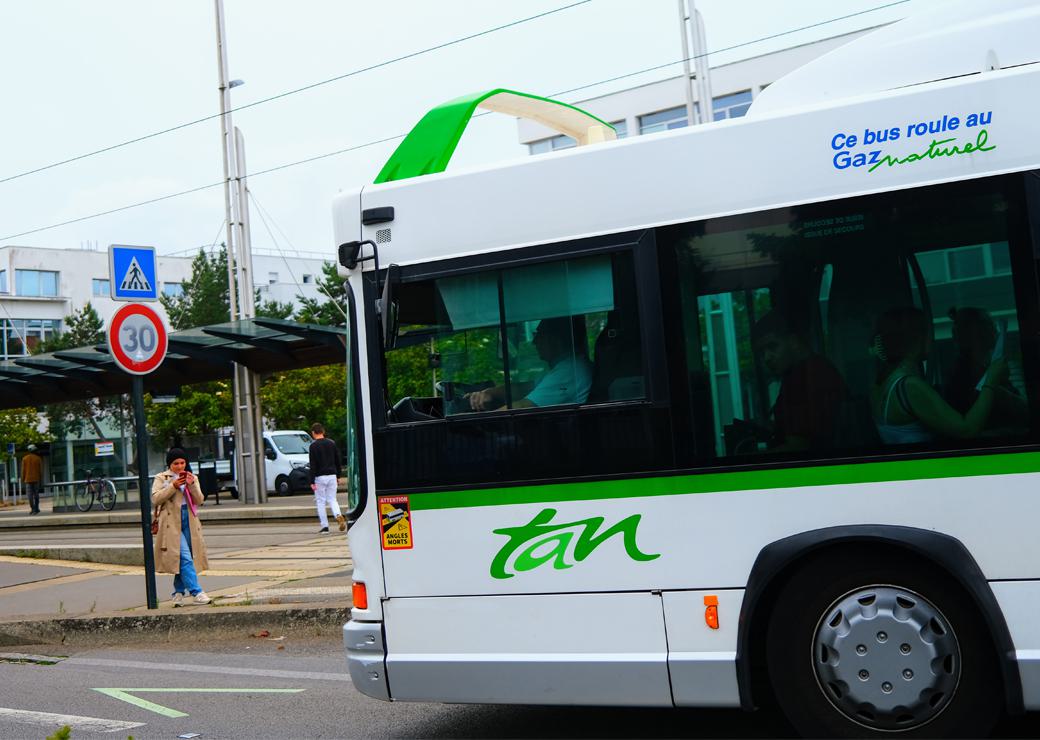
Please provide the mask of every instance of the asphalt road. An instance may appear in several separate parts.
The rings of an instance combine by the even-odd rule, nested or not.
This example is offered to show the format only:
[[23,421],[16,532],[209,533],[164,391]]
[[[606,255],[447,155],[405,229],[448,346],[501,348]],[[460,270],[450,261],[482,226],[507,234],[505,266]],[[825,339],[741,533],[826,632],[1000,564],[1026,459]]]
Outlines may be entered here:
[[[787,736],[791,731],[782,721],[767,715],[715,710],[668,710],[403,704],[388,704],[363,697],[352,688],[336,635],[301,640],[287,635],[283,640],[234,635],[212,645],[188,641],[182,647],[148,644],[78,651],[53,665],[0,663],[0,738],[41,738],[64,724],[71,724],[74,738],[103,733],[110,737],[167,738],[198,732],[202,738],[235,737],[279,738],[402,737],[441,738],[486,737],[724,737],[747,738]],[[999,737],[1031,737],[1040,734],[1040,714],[1005,722],[999,729]],[[54,655],[63,653],[60,648],[19,648]]]

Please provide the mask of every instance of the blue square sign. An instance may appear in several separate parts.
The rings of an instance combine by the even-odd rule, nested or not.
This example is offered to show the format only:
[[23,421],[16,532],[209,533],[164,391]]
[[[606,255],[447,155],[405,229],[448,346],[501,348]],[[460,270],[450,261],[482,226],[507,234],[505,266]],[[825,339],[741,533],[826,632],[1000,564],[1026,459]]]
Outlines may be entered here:
[[119,301],[154,301],[158,299],[157,262],[154,247],[109,245],[111,299]]

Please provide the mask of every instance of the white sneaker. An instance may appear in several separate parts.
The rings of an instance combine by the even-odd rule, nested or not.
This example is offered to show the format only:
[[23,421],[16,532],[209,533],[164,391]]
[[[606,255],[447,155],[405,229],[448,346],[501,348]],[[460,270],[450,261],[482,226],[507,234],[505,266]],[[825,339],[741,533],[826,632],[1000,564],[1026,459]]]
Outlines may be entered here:
[[194,603],[203,605],[211,603],[211,599],[204,591],[200,591],[194,598]]
[[171,601],[174,608],[179,607],[184,605],[184,594],[180,593],[175,593],[172,597]]

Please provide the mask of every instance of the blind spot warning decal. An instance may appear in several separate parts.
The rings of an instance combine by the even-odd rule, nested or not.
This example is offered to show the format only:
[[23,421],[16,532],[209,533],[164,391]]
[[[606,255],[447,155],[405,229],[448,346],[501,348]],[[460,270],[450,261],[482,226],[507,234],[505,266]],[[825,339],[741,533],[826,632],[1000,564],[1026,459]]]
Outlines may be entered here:
[[382,549],[387,550],[412,549],[413,545],[412,528],[409,500],[408,496],[391,496],[379,498],[379,507],[382,538]]

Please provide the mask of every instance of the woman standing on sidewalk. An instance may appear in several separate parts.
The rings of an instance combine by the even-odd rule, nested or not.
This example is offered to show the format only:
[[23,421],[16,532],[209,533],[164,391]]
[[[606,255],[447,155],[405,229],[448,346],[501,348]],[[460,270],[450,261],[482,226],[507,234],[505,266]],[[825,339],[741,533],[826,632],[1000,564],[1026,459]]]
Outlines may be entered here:
[[151,500],[158,513],[159,528],[154,543],[154,553],[157,573],[174,573],[173,607],[181,606],[185,601],[185,592],[189,593],[196,604],[208,604],[211,600],[201,588],[196,572],[208,569],[207,553],[196,508],[202,505],[204,498],[197,479],[187,469],[187,453],[181,448],[171,448],[166,455],[167,470],[160,473],[154,478]]

